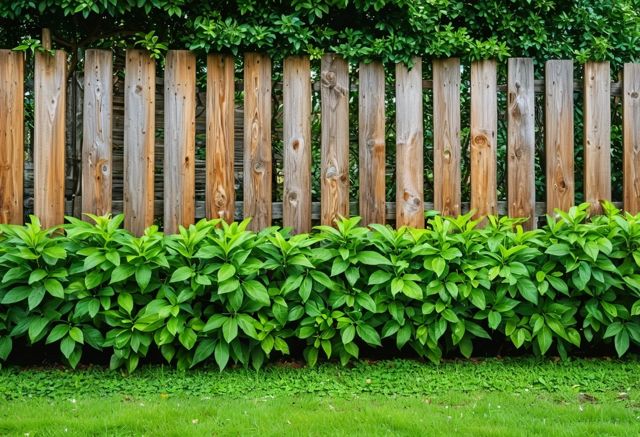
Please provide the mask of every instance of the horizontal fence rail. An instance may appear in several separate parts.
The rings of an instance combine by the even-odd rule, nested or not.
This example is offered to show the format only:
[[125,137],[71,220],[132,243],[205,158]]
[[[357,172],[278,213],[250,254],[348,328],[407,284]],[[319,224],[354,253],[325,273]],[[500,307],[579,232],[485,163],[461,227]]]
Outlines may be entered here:
[[[506,85],[498,84],[498,62],[489,59],[470,64],[470,126],[461,126],[461,67],[459,58],[432,60],[432,79],[423,79],[424,60],[415,57],[410,67],[398,63],[393,71],[376,62],[354,66],[333,53],[322,56],[317,77],[307,56],[289,57],[283,63],[282,82],[275,83],[271,59],[265,54],[248,53],[240,60],[227,55],[209,54],[201,71],[194,52],[168,51],[162,77],[156,77],[156,63],[145,50],[126,50],[124,66],[115,66],[112,51],[86,50],[81,97],[67,91],[67,60],[64,51],[36,53],[34,67],[33,161],[25,166],[25,59],[22,54],[0,49],[0,222],[22,223],[25,210],[33,210],[46,227],[63,223],[63,214],[125,212],[125,227],[139,235],[160,216],[166,233],[202,217],[230,220],[252,217],[251,229],[264,229],[276,220],[298,232],[309,232],[313,223],[331,224],[340,216],[361,214],[364,224],[394,222],[398,226],[424,227],[424,211],[434,209],[451,216],[474,210],[477,217],[498,213],[527,219],[524,228],[535,228],[538,216],[569,208],[575,201],[574,94],[584,101],[584,194],[593,214],[603,213],[599,201],[611,200],[611,100],[618,99],[623,109],[623,200],[615,204],[634,214],[640,211],[640,64],[626,64],[619,82],[612,82],[609,63],[588,61],[583,67],[584,81],[575,82],[573,61],[551,59],[544,64],[544,80],[536,80],[532,58],[508,59]],[[386,111],[395,105],[395,202],[387,202]],[[424,111],[433,113],[433,199],[424,199]],[[272,135],[274,89],[282,96],[282,177],[274,175]],[[506,117],[506,201],[499,201],[497,194],[498,115],[504,110]],[[546,199],[535,199],[535,142],[544,142]],[[319,94],[320,155],[313,158],[311,125],[314,93]],[[79,128],[83,135],[75,158],[65,157],[67,139]],[[536,133],[536,96],[544,96],[544,133]],[[358,122],[357,163],[350,156],[349,124]],[[311,201],[313,160],[319,169],[320,202]],[[358,171],[359,197],[349,199],[349,179],[355,165]],[[467,152],[470,158],[470,181],[461,181],[461,161]],[[196,154],[196,135],[200,130],[206,136],[204,159]],[[272,201],[273,183],[282,183],[283,201]],[[115,138],[122,138],[124,155],[119,164],[114,148]],[[470,128],[469,151],[461,147],[461,129]],[[32,205],[25,201],[25,180],[33,184]],[[81,112],[81,126],[69,126],[66,117]],[[470,201],[461,198],[461,184],[470,183]],[[424,89],[432,89],[432,107],[425,106]],[[242,174],[242,202],[236,196],[238,174]],[[242,60],[243,80],[235,80],[235,67]],[[68,186],[71,173],[80,181],[78,188]],[[357,105],[357,120],[350,120],[350,105]],[[506,94],[506,108],[499,108],[499,93]],[[122,185],[114,183],[114,172],[123,174]],[[392,74],[395,86],[389,89],[385,74]],[[237,91],[242,93],[243,105],[235,104]],[[196,199],[197,190],[204,190],[204,201]],[[198,91],[198,79],[204,79],[205,89]],[[118,67],[124,72],[124,80],[114,72]],[[359,94],[350,104],[350,92]]]

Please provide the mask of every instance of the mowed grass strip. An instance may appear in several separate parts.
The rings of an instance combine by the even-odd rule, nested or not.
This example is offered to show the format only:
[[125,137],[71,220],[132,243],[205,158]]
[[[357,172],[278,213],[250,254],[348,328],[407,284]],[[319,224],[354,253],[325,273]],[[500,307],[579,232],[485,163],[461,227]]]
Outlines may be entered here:
[[569,362],[542,361],[531,359],[492,360],[448,362],[438,366],[407,360],[385,361],[345,368],[334,365],[324,365],[315,369],[274,366],[260,372],[238,369],[222,372],[201,370],[183,373],[156,367],[145,368],[130,376],[98,368],[76,371],[8,368],[0,370],[0,435],[385,435],[425,435],[524,436],[545,434],[554,436],[611,435],[640,435],[640,363],[636,361],[577,360]]

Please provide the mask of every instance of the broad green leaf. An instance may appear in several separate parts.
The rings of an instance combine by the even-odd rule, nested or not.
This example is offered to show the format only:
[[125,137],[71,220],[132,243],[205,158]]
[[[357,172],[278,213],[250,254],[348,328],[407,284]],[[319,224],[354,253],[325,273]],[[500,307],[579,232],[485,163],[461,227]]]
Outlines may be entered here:
[[21,301],[27,298],[31,292],[31,287],[25,286],[20,286],[22,287],[17,287],[10,290],[3,298],[1,304],[13,304]]
[[222,326],[223,335],[226,342],[230,343],[237,337],[238,331],[238,323],[234,318],[230,317],[225,320]]
[[218,276],[217,274],[218,282],[220,283],[225,281],[230,278],[234,276],[236,272],[236,270],[234,266],[230,264],[223,264],[219,270],[218,271]]
[[52,329],[48,336],[46,340],[46,344],[50,344],[51,343],[59,340],[66,335],[69,331],[69,325],[63,324],[59,324]]
[[356,330],[359,337],[370,345],[381,346],[380,336],[374,328],[366,324],[363,323],[356,326]]
[[349,325],[341,331],[341,339],[343,344],[346,344],[352,342],[355,337],[356,331],[355,326],[353,325]]
[[215,344],[214,340],[210,339],[205,339],[200,341],[196,349],[191,363],[191,368],[210,357],[214,352],[215,348]]
[[625,354],[629,347],[630,342],[629,341],[629,335],[626,329],[622,329],[615,335],[614,342],[616,351],[619,357],[621,357]]
[[368,281],[368,285],[373,285],[385,283],[389,281],[391,279],[392,275],[391,273],[381,270],[377,270],[370,276]]
[[152,272],[151,268],[146,264],[142,264],[136,269],[135,274],[135,278],[138,285],[143,292],[146,289],[149,283],[151,278]]
[[133,298],[131,294],[126,292],[125,292],[118,294],[118,299],[117,299],[119,306],[125,310],[128,314],[131,314],[134,304]]
[[543,355],[547,352],[550,347],[552,343],[552,332],[548,327],[544,326],[538,333],[536,337],[537,339],[541,354]]
[[123,281],[127,279],[134,274],[136,270],[135,266],[127,264],[121,264],[113,270],[111,278],[110,283],[111,284]]
[[381,265],[392,265],[391,261],[387,258],[377,252],[371,251],[362,251],[356,255],[356,257],[360,263],[368,265],[376,266]]
[[44,286],[47,291],[53,296],[62,299],[64,298],[64,290],[60,282],[56,279],[46,279],[44,282]]
[[255,280],[247,280],[242,283],[242,286],[246,294],[254,301],[264,305],[270,305],[270,300],[269,295],[267,290],[263,284]]
[[77,327],[74,327],[69,330],[69,336],[76,342],[82,344],[84,344],[84,337],[83,333],[81,329]]
[[172,283],[176,282],[180,282],[191,278],[192,277],[194,273],[191,267],[187,266],[182,266],[175,270],[172,275],[170,281]]

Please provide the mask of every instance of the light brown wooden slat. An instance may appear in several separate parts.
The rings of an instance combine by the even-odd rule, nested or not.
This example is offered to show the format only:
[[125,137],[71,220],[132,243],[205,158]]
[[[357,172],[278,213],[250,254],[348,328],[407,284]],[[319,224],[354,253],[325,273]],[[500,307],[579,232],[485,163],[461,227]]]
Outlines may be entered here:
[[585,201],[591,203],[590,214],[602,214],[602,209],[600,202],[604,200],[611,200],[611,172],[610,149],[611,116],[610,99],[610,70],[608,62],[587,62],[584,68],[585,87],[584,98],[584,179]]
[[460,133],[460,86],[461,76],[459,59],[455,58],[446,59],[433,61],[433,122],[434,152],[434,208],[446,216],[456,216],[460,214],[461,194],[461,175],[460,162],[461,156]]
[[24,53],[7,50],[0,50],[0,223],[23,224],[23,190],[24,166]]
[[573,62],[569,60],[552,60],[545,63],[545,130],[546,170],[546,205],[548,214],[553,214],[555,209],[567,210],[574,204],[574,119],[573,86]]
[[271,116],[271,61],[268,56],[255,53],[246,53],[244,60],[244,82],[245,86],[244,107],[244,217],[253,217],[248,229],[259,230],[271,225],[272,173]]
[[359,214],[362,219],[361,225],[366,225],[373,223],[385,223],[385,80],[383,64],[379,62],[373,62],[368,64],[361,63],[359,67],[359,185],[360,189],[359,198]]
[[124,185],[123,190],[125,221],[125,228],[129,230],[136,235],[142,235],[145,229],[153,224],[154,216],[154,175],[155,145],[155,62],[146,51],[130,49],[126,53],[125,80],[124,121]]
[[526,217],[530,218],[522,225],[526,229],[532,229],[536,227],[535,212],[535,177],[534,173],[535,133],[535,124],[534,71],[533,60],[529,58],[513,58],[508,61],[508,187],[509,216],[514,217]]
[[170,50],[167,54],[165,69],[165,103],[164,114],[165,118],[164,147],[164,232],[169,233],[177,233],[179,225],[188,226],[194,222],[195,212],[195,118],[196,96],[195,55],[191,52],[183,50]]
[[415,57],[413,61],[413,66],[410,70],[405,64],[396,64],[396,207],[396,224],[398,228],[405,225],[417,228],[423,228],[425,223],[424,214],[424,199],[423,136],[422,74],[422,59]]
[[284,110],[283,119],[284,170],[283,215],[283,226],[292,227],[294,233],[309,232],[311,228],[311,95],[310,62],[308,57],[289,57],[284,60],[283,95]]
[[231,55],[208,55],[207,62],[207,99],[206,118],[207,142],[206,165],[206,201],[208,218],[220,218],[229,223],[233,221],[235,196],[234,169],[234,59]]
[[338,55],[332,54],[325,54],[321,62],[321,202],[322,208],[321,223],[325,225],[333,225],[335,220],[340,216],[348,217],[349,213],[349,90],[348,63]]
[[112,63],[112,52],[108,50],[96,50],[90,49],[85,52],[83,120],[82,169],[82,212],[99,215],[103,215],[111,212],[112,190],[112,85],[113,68]]
[[475,217],[482,217],[496,214],[497,194],[497,167],[496,163],[497,149],[496,137],[497,127],[497,96],[496,89],[497,73],[496,62],[492,60],[474,61],[471,66],[471,136],[470,140],[471,166],[471,206],[475,211]]
[[624,185],[623,203],[625,211],[636,214],[640,211],[640,64],[625,64],[623,76],[623,117],[624,167],[623,171]]
[[49,227],[63,224],[65,203],[64,190],[65,168],[65,115],[66,93],[66,55],[64,51],[58,50],[52,55],[46,52],[38,52],[35,56],[35,73],[34,80],[35,102],[34,127],[34,213],[39,217],[43,227]]

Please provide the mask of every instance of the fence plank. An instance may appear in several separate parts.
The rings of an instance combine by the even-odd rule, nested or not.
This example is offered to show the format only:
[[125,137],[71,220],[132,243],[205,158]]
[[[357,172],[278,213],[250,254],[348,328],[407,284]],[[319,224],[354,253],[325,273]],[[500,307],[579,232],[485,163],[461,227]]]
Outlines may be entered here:
[[234,220],[235,187],[234,182],[234,78],[234,57],[227,55],[209,55],[207,59],[207,81],[206,118],[207,140],[206,167],[206,213],[208,218],[220,218],[230,223]]
[[434,166],[434,208],[446,216],[456,216],[460,214],[461,194],[461,177],[460,160],[461,156],[460,135],[460,86],[461,76],[459,59],[455,58],[446,59],[433,61],[433,108]]
[[475,210],[475,217],[483,217],[489,215],[497,214],[497,186],[496,179],[497,167],[496,163],[497,149],[496,139],[497,123],[497,96],[496,89],[497,75],[496,62],[492,60],[484,60],[471,63],[471,136],[470,140],[471,158],[471,208]]
[[335,219],[341,216],[347,217],[349,213],[349,90],[348,63],[340,57],[334,54],[325,54],[321,62],[321,206],[321,223],[325,225],[333,225]]
[[34,212],[40,219],[42,226],[49,227],[62,224],[64,220],[65,197],[64,192],[65,166],[65,116],[66,94],[66,55],[64,51],[58,49],[53,55],[43,52],[36,53],[34,82],[35,100],[34,129]]
[[83,122],[82,171],[82,212],[100,215],[111,213],[112,189],[111,177],[112,170],[112,52],[108,50],[96,50],[90,49],[85,51]]
[[361,225],[367,225],[373,223],[385,223],[385,79],[383,65],[379,62],[373,62],[368,64],[361,63],[359,67],[359,183],[360,190],[359,201],[359,214],[362,219]]
[[584,165],[584,177],[585,201],[592,203],[590,214],[602,214],[601,200],[611,200],[611,173],[610,150],[611,113],[610,106],[610,70],[608,62],[587,62],[584,68]]
[[624,153],[624,168],[623,172],[624,182],[624,190],[623,201],[624,209],[633,214],[640,212],[640,64],[625,64],[623,76],[623,131]]
[[125,228],[137,235],[142,235],[145,228],[153,224],[154,216],[155,107],[155,63],[147,51],[130,49],[126,53],[124,109],[124,196]]
[[164,114],[165,118],[164,149],[164,227],[165,233],[174,233],[178,231],[179,225],[188,226],[194,222],[195,210],[195,121],[196,96],[195,56],[192,52],[181,50],[170,50],[167,54],[165,69],[165,87]]
[[283,225],[293,228],[294,233],[309,232],[311,228],[311,89],[310,62],[308,57],[289,57],[284,60],[283,94],[284,112],[283,116],[284,172],[283,215]]
[[546,198],[547,214],[553,214],[554,209],[567,210],[574,204],[574,117],[573,88],[573,62],[569,60],[553,60],[545,62],[545,130],[546,170]]
[[534,168],[535,138],[535,118],[534,75],[533,59],[528,58],[513,58],[508,60],[508,193],[509,213],[510,217],[528,217],[528,221],[522,224],[525,229],[532,229],[536,227],[535,206],[535,181]]
[[253,218],[249,228],[255,230],[262,229],[271,225],[272,173],[271,116],[271,61],[268,56],[255,53],[246,53],[244,60],[244,88],[245,92],[244,101],[244,216]]
[[415,57],[413,61],[413,66],[410,70],[405,64],[396,64],[396,209],[396,227],[409,226],[417,228],[424,228],[424,199],[423,138],[422,72],[422,59]]
[[0,223],[23,224],[23,219],[24,130],[24,53],[7,50],[0,50]]

